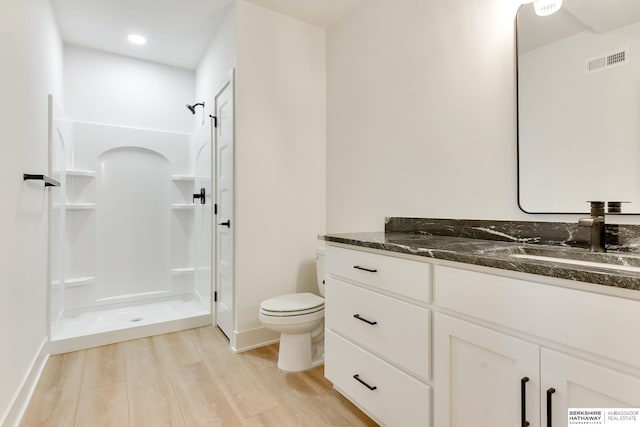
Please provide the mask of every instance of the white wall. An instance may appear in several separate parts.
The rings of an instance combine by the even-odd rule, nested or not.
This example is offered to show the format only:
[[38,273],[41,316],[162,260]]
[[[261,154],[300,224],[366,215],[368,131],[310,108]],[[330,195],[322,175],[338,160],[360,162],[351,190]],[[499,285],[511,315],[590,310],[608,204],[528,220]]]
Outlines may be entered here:
[[178,132],[190,132],[193,128],[193,117],[184,105],[194,103],[195,75],[193,71],[151,62],[74,46],[65,45],[64,54],[65,113],[67,118],[74,120]]
[[325,213],[325,31],[244,1],[238,3],[238,58],[236,104],[237,135],[236,148],[236,169],[235,288],[237,330],[241,333],[260,327],[258,312],[260,302],[268,297],[299,291],[316,291],[315,268],[315,248],[318,244],[317,235],[324,233]]
[[[214,97],[218,91],[230,76],[230,71],[237,66],[237,47],[236,34],[237,30],[236,13],[236,6],[233,2],[229,7],[227,13],[214,37],[206,51],[195,73],[195,95],[194,102],[200,102],[205,101],[205,118],[210,114],[215,114],[214,109]],[[202,117],[201,110],[198,108],[196,116],[196,128],[202,127]],[[205,128],[210,125],[207,119]]]
[[[0,213],[0,425],[12,425],[19,414],[25,396],[18,394],[47,338],[47,216],[48,196],[41,183],[23,182],[22,173],[48,173],[48,93],[61,102],[62,72],[62,46],[48,0],[0,1],[0,118],[0,177],[2,184],[2,206]],[[11,404],[17,403],[10,412]]]
[[327,31],[327,232],[339,232],[383,230],[385,216],[534,220],[575,220],[570,216],[525,215],[517,207],[515,59],[514,19],[518,2],[499,0],[451,0],[445,1],[403,0],[368,0],[361,3]]

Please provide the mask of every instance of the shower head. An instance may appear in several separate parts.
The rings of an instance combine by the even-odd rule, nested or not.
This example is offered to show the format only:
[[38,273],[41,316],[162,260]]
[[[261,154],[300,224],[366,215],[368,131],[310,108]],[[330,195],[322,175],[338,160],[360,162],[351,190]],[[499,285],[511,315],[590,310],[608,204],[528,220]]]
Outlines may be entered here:
[[191,113],[195,115],[195,108],[198,106],[202,106],[204,109],[205,103],[203,102],[199,103],[197,103],[192,105],[186,104],[186,108],[188,108],[191,112]]

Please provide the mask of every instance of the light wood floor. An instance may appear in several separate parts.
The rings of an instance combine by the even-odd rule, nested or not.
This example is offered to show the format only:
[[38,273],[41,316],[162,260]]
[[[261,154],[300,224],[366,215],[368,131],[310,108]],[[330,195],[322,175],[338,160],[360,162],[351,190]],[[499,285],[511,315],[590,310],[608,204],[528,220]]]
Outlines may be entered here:
[[227,340],[217,328],[206,327],[120,343],[51,357],[48,361],[21,426],[84,426],[99,427],[150,426],[225,426],[377,426],[370,419],[333,389],[331,383],[324,378],[322,366],[302,373],[285,374],[276,368],[278,346],[273,345],[235,355],[229,350]]

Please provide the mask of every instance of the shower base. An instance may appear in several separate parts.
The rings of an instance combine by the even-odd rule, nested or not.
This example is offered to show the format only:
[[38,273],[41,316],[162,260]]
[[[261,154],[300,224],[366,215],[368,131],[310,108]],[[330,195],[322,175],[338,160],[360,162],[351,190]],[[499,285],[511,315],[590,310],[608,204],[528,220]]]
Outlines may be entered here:
[[212,324],[212,315],[194,296],[178,296],[170,298],[157,299],[150,301],[114,305],[91,309],[74,310],[66,312],[60,319],[55,331],[52,335],[49,350],[51,354],[57,354],[149,336],[203,326]]

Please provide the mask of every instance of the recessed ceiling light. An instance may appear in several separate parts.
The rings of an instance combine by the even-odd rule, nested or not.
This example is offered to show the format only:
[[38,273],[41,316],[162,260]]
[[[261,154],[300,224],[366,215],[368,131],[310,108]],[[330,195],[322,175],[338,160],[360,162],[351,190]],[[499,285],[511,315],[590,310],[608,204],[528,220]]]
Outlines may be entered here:
[[136,34],[130,34],[126,37],[131,43],[139,45],[143,45],[147,42],[146,38],[140,35]]

